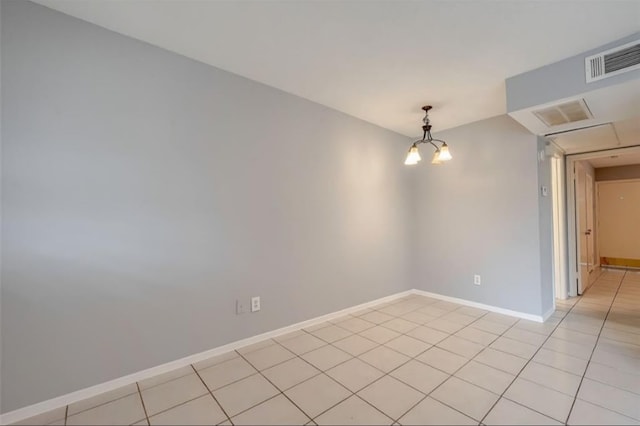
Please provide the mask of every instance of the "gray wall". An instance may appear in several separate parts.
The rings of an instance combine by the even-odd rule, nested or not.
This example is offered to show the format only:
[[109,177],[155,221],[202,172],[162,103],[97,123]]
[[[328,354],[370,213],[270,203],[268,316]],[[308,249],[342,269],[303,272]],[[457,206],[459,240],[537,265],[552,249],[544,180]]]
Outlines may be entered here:
[[[507,115],[485,120],[437,133],[437,137],[446,140],[450,146],[454,160],[444,166],[424,165],[415,169],[418,180],[416,187],[417,219],[413,226],[418,235],[416,251],[419,258],[415,268],[416,288],[536,315],[542,314],[544,309],[541,302],[540,219],[538,196],[537,140],[534,136]],[[481,287],[473,284],[473,274],[480,274],[482,279]]]
[[[2,247],[2,413],[269,330],[411,288],[410,268],[412,171],[401,164],[409,141],[404,137],[305,100],[108,31],[29,2],[2,1]],[[235,316],[235,299],[262,296],[262,312]],[[530,199],[525,208],[536,209]]]
[[[553,270],[554,261],[553,238],[553,203],[552,186],[551,159],[547,156],[538,157],[538,190],[540,255],[540,280],[541,314],[544,314],[554,307]],[[544,153],[548,142],[542,137],[537,137],[537,147],[538,153]],[[547,195],[543,197],[542,192],[543,187],[547,187]]]
[[599,168],[595,168],[595,180],[598,181],[623,180],[624,179],[640,179],[640,163],[635,165],[631,165],[611,167]]
[[586,83],[584,58],[623,44],[638,40],[640,36],[640,31],[624,38],[590,50],[583,53],[510,78],[506,79],[507,111],[511,112],[553,101],[640,78],[640,69],[590,83]]

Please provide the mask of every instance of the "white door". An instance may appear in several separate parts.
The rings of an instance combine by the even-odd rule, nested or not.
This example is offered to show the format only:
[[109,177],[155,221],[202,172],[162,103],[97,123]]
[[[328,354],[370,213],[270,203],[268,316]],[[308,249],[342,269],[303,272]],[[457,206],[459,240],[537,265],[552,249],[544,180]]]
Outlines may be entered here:
[[578,282],[578,294],[582,294],[590,284],[590,274],[593,269],[592,263],[593,251],[593,238],[592,234],[593,212],[593,190],[589,191],[589,176],[581,163],[575,162],[575,172],[576,232],[578,236],[578,273],[579,277]]

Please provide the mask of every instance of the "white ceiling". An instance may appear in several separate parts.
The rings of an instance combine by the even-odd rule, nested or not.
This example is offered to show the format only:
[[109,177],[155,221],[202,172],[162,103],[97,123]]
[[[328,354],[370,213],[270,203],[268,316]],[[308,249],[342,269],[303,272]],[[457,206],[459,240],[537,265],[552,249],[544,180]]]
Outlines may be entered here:
[[598,158],[587,160],[594,168],[612,167],[616,166],[633,165],[640,165],[640,151],[637,151],[633,153],[624,154],[620,155],[616,154],[611,154],[605,157]]
[[[629,119],[579,129],[547,137],[551,140],[568,154],[572,154],[593,151],[634,146],[640,146],[640,116],[636,116]],[[606,167],[604,166],[594,166],[595,167]]]
[[572,56],[628,35],[638,30],[640,19],[640,1],[540,1],[536,0],[504,1],[289,1],[91,0],[37,0],[42,4],[118,32],[306,98],[409,136],[420,136],[421,105],[428,103],[434,106],[431,116],[435,131],[506,113],[504,80],[508,77]]

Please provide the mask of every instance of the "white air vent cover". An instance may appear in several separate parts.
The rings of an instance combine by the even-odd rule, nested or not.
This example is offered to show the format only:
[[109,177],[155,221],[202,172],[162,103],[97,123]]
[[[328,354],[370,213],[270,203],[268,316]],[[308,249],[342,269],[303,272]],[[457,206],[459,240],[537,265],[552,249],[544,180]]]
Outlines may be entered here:
[[533,112],[543,123],[549,127],[590,119],[593,117],[586,104],[583,98],[579,100],[572,101],[546,108],[539,110]]
[[589,83],[627,72],[640,68],[640,40],[638,40],[585,58],[586,82]]

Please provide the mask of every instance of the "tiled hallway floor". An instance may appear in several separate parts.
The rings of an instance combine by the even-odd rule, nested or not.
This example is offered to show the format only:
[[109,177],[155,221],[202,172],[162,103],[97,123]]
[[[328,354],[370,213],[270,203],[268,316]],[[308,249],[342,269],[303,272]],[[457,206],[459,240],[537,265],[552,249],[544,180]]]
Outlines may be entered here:
[[313,327],[269,340],[51,412],[37,420],[69,425],[88,424],[389,424],[640,424],[640,272],[604,271],[582,298],[557,302],[557,310],[547,322],[540,324],[420,296],[410,296]]

